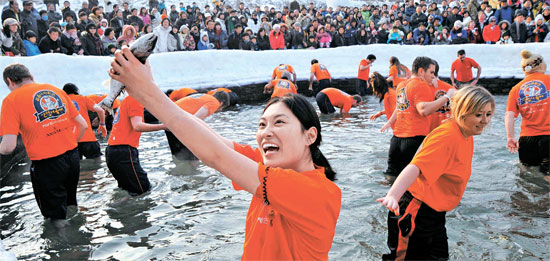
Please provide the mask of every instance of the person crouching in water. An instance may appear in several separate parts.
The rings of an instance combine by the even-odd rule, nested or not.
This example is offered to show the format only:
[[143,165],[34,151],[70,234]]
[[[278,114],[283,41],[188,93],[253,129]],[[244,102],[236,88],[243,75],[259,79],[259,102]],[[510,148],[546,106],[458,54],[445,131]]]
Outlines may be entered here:
[[362,98],[358,95],[350,95],[338,89],[334,88],[325,88],[319,92],[316,96],[316,101],[320,110],[322,114],[328,114],[336,112],[334,107],[340,108],[340,113],[348,113],[351,108],[358,106],[362,103]]
[[448,245],[445,224],[445,213],[455,208],[460,202],[471,174],[471,169],[474,143],[473,136],[481,134],[484,128],[490,123],[495,107],[494,97],[484,87],[474,86],[469,86],[461,89],[455,93],[451,100],[452,118],[431,132],[424,140],[419,150],[410,163],[401,173],[385,197],[376,200],[389,209],[388,220],[388,247],[392,250],[390,254],[383,255],[383,260],[402,259],[418,260],[448,259]]
[[287,96],[274,98],[267,104],[259,121],[256,139],[259,148],[254,149],[250,146],[237,144],[222,137],[201,120],[182,110],[167,97],[154,83],[150,66],[141,64],[129,50],[125,48],[115,54],[115,59],[111,64],[110,76],[124,84],[129,94],[141,103],[161,121],[206,165],[215,169],[233,181],[235,188],[245,190],[253,195],[247,216],[244,247],[242,259],[261,260],[269,259],[276,260],[302,259],[307,260],[328,259],[328,253],[331,247],[341,206],[341,192],[337,185],[333,183],[336,174],[319,149],[322,138],[320,121],[312,105],[303,96],[290,94]]

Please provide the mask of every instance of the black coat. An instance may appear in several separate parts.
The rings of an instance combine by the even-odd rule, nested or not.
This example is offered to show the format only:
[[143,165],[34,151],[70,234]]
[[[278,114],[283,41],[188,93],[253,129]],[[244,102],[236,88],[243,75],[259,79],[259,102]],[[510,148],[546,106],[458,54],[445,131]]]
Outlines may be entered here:
[[117,38],[121,35],[123,26],[124,26],[124,22],[123,19],[116,17],[115,17],[110,20],[110,27],[112,27],[113,28],[115,32],[115,35]]
[[271,50],[270,42],[269,41],[269,37],[266,35],[265,35],[262,37],[258,35],[257,37],[257,41],[259,48],[259,50]]
[[239,42],[240,44],[242,34],[238,34],[237,36],[236,32],[234,32],[229,36],[228,40],[228,44],[227,42],[228,49],[239,49]]
[[291,49],[293,46],[294,48],[295,49],[303,48],[304,44],[304,32],[302,31],[298,32],[293,29],[290,33],[290,39],[289,39]]
[[82,49],[82,45],[78,46],[74,44],[75,39],[66,36],[65,34],[61,34],[61,46],[67,50],[67,55],[72,55],[73,53],[77,53]]
[[103,44],[100,37],[96,35],[92,37],[92,34],[88,33],[83,33],[81,38],[80,38],[84,52],[84,55],[92,55],[99,56],[104,54],[104,49]]
[[142,31],[143,26],[144,28],[144,23],[142,19],[138,16],[136,16],[130,15],[132,16],[129,16],[126,23],[128,24],[137,23],[139,26],[139,30],[137,31]]
[[343,34],[342,35],[338,33],[339,34],[335,34],[333,37],[331,46],[333,47],[337,47],[344,46],[346,45],[345,38]]
[[31,12],[24,10],[20,13],[20,19],[22,30],[22,32],[27,32],[25,31],[31,30],[35,32],[38,36],[38,27],[37,22],[38,22],[34,15]]
[[56,41],[52,41],[52,39],[48,36],[50,35],[47,35],[41,39],[38,46],[41,53],[66,53],[67,51],[66,49],[62,47],[61,41],[59,37]]
[[38,39],[42,39],[43,37],[47,35],[47,31],[49,28],[49,26],[47,22],[42,20],[40,20],[37,22],[38,30]]
[[2,20],[2,24],[8,18],[12,18],[17,20],[18,21],[19,21],[19,17],[18,16],[11,8],[8,8],[3,11],[1,16]]
[[66,21],[66,17],[70,16],[72,17],[74,22],[78,21],[77,20],[77,16],[76,13],[69,8],[66,8],[62,9],[62,12],[63,20]]
[[510,31],[511,37],[514,43],[526,43],[527,39],[531,36],[532,31],[528,30],[528,29],[525,23],[523,23],[519,24],[519,38],[518,35],[518,31],[517,24],[515,21],[510,27]]

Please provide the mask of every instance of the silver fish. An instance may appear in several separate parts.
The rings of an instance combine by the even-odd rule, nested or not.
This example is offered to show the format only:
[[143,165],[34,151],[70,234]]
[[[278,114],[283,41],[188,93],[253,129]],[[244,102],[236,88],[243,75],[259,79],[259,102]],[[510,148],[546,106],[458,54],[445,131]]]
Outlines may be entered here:
[[[149,33],[139,38],[132,43],[129,47],[130,50],[139,61],[145,64],[146,60],[153,51],[154,48],[158,39],[156,35],[152,33]],[[108,94],[99,104],[99,106],[113,115],[113,111],[112,107],[115,100],[121,93],[125,87],[121,82],[111,79],[110,84],[110,90]]]

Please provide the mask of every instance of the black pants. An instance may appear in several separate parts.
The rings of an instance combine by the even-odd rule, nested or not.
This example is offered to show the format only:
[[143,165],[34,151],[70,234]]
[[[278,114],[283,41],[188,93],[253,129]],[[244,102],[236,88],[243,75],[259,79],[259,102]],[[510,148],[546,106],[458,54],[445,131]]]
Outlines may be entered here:
[[518,150],[520,162],[527,166],[539,166],[541,172],[542,172],[546,175],[550,175],[550,135],[542,135],[538,136],[520,136],[519,141],[518,139],[519,146]]
[[78,149],[74,148],[58,156],[46,159],[32,161],[30,171],[31,177],[31,181],[35,197],[41,212],[45,218],[60,219],[66,219],[67,205],[77,205],[76,192],[79,179],[80,165]]
[[98,142],[96,141],[94,142],[79,142],[78,145],[78,149],[80,158],[86,157],[87,159],[91,159],[100,157],[102,154],[100,150],[100,146]]
[[149,191],[151,186],[146,172],[140,167],[138,150],[128,145],[117,145],[115,146],[107,146],[106,151],[106,159],[107,165],[114,178],[117,180],[119,187],[127,191],[132,195],[139,195]]
[[229,92],[230,100],[230,105],[228,106],[233,106],[237,104],[238,102],[238,95],[234,92]]
[[390,142],[390,145],[388,159],[388,167],[385,173],[387,175],[398,176],[401,172],[410,162],[413,158],[417,150],[424,140],[425,136],[417,136],[413,137],[401,138],[393,136]]
[[367,81],[359,79],[358,80],[356,90],[358,95],[359,94],[361,96],[366,96],[368,93],[368,87]]
[[170,149],[171,150],[171,154],[175,156],[177,159],[182,160],[198,160],[198,158],[182,143],[181,143],[173,133],[169,131],[165,131]]
[[319,108],[322,114],[327,114],[336,112],[335,111],[335,109],[331,103],[330,99],[329,98],[325,93],[321,92],[319,92],[316,96],[316,101]]
[[445,216],[446,212],[439,212],[434,210],[427,205],[413,198],[411,194],[407,191],[402,197],[399,203],[399,207],[401,216],[396,216],[391,210],[388,214],[388,239],[387,243],[391,253],[383,255],[383,260],[394,260],[397,256],[402,257],[406,260],[446,260],[449,258],[447,237],[445,225]]
[[457,80],[455,81],[457,88],[458,89],[459,89],[463,87],[464,86],[471,84],[473,81],[473,80],[465,82],[462,82]]
[[314,91],[314,96],[315,96],[322,90],[326,88],[327,88],[331,87],[331,81],[328,79],[323,79],[318,81],[318,85],[316,89]]

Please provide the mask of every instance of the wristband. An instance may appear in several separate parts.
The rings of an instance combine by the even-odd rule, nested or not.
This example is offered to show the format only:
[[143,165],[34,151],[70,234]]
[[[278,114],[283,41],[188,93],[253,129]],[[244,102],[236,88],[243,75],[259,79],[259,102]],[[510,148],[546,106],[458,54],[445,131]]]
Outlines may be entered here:
[[442,96],[447,98],[449,102],[451,99],[447,94],[445,94],[443,95]]
[[101,126],[105,126],[107,124],[103,123],[98,124]]

